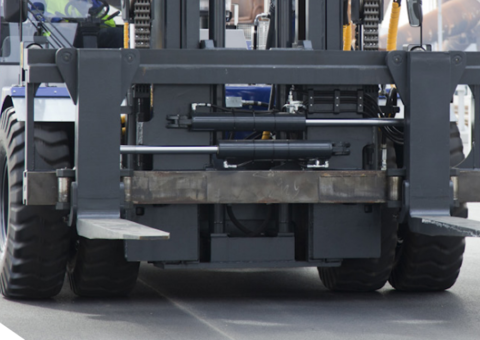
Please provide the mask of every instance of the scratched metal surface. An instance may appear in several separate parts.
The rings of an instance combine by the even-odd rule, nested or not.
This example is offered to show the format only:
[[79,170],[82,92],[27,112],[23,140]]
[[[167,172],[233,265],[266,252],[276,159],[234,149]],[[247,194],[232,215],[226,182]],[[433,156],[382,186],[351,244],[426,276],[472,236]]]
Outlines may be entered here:
[[164,172],[143,172],[137,171],[132,180],[132,189],[131,196],[134,204],[166,204],[170,203],[185,204],[203,204],[226,203],[236,204],[247,203],[340,203],[380,203],[386,201],[386,173],[378,171],[256,171]]

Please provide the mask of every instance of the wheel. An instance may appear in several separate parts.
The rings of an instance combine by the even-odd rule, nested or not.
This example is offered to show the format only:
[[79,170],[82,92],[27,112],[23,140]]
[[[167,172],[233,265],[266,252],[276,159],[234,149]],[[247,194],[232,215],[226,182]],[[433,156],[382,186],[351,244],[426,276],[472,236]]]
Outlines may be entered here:
[[68,275],[72,291],[79,296],[90,297],[109,297],[126,296],[134,289],[137,278],[140,262],[127,262],[124,256],[124,241],[120,240],[95,240],[79,237],[76,242],[75,247],[75,253],[69,262],[68,269]]
[[[384,206],[381,211],[381,253],[380,258],[366,259],[344,259],[340,267],[319,267],[318,269],[321,280],[325,287],[334,291],[350,291],[365,292],[374,291],[382,288],[387,282],[393,266],[397,241],[397,236],[396,236],[398,225],[396,214],[398,213],[398,209],[389,209]],[[395,151],[392,144],[388,143],[387,163],[389,168],[395,168],[396,164]]]
[[[390,284],[396,289],[402,291],[442,291],[450,288],[454,285],[459,274],[463,259],[463,255],[465,248],[465,239],[462,237],[449,237],[439,236],[435,237],[413,233],[409,229],[407,224],[402,224],[399,229],[399,240],[394,268],[389,279]],[[451,123],[450,134],[450,158],[451,166],[456,166],[464,159],[463,146],[456,123]],[[451,212],[453,216],[468,218],[468,210],[465,204]]]
[[335,291],[350,291],[365,292],[378,290],[385,285],[391,272],[395,256],[396,237],[397,223],[395,214],[397,209],[382,208],[381,219],[382,230],[381,241],[381,254],[380,258],[366,259],[344,259],[340,267],[319,267],[318,269],[321,280],[326,288]]
[[[2,114],[0,121],[0,181],[1,185],[0,196],[0,288],[3,295],[9,298],[48,298],[57,295],[61,290],[64,280],[68,255],[70,229],[64,222],[64,213],[60,212],[49,206],[25,206],[22,199],[25,144],[25,136],[24,123],[18,121],[14,108],[8,108]],[[35,128],[35,162],[37,170],[48,170],[71,167],[68,134],[65,129],[65,125],[56,123],[40,124],[36,123]]]

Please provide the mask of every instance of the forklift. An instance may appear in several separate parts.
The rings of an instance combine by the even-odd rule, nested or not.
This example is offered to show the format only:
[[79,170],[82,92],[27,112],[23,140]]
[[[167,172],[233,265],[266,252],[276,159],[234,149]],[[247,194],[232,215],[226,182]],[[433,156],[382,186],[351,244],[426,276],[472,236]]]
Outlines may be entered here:
[[[83,297],[127,296],[134,288],[141,261],[162,269],[280,268],[317,267],[322,284],[331,291],[376,291],[388,282],[399,291],[443,291],[453,286],[460,272],[466,238],[480,236],[480,222],[469,220],[466,202],[480,202],[480,126],[473,126],[472,151],[465,159],[458,129],[450,120],[450,104],[457,84],[468,85],[475,97],[475,121],[480,121],[480,53],[455,51],[435,52],[421,42],[396,51],[399,8],[407,5],[411,25],[422,27],[422,0],[394,0],[387,52],[379,50],[379,27],[384,15],[384,0],[274,0],[253,20],[251,49],[226,48],[231,16],[224,0],[208,0],[208,16],[203,16],[199,0],[123,0],[121,6],[125,42],[123,48],[98,48],[101,29],[121,13],[111,13],[109,1],[67,0],[64,11],[49,12],[49,5],[25,0],[2,0],[0,83],[5,84],[7,74],[16,74],[2,90],[0,126],[0,291],[8,298],[51,298],[59,293],[67,276],[74,293]],[[260,37],[259,22],[268,21],[267,35]],[[206,39],[199,38],[203,22],[209,27]],[[403,119],[398,117],[400,99],[405,110]]]

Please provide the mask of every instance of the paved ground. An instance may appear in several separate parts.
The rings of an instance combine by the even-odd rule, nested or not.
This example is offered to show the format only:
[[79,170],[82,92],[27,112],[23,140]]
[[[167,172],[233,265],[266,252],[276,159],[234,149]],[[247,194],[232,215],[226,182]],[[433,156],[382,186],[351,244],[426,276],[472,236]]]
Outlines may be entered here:
[[[48,301],[31,301],[15,302],[0,298],[0,322],[25,340],[50,339],[143,339],[276,339],[472,339],[480,339],[480,273],[477,269],[480,264],[480,240],[469,239],[463,268],[458,282],[449,292],[430,294],[408,294],[396,292],[389,285],[377,293],[365,294],[333,294],[322,287],[315,269],[278,270],[218,271],[162,271],[151,266],[142,267],[138,284],[132,296],[127,299],[103,300],[84,299],[75,297],[66,285],[58,297]],[[480,205],[475,205],[470,214],[480,219]],[[6,335],[7,330],[0,327],[0,340],[15,339]]]

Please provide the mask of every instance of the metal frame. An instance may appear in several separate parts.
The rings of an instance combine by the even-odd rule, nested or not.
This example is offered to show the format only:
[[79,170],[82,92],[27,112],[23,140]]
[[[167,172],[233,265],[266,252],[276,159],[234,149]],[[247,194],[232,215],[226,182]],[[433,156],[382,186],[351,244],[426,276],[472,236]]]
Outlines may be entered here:
[[[210,0],[210,41],[198,45],[198,9],[187,6],[188,0],[162,0],[156,2],[153,45],[160,50],[27,50],[24,66],[26,77],[26,199],[29,204],[40,201],[37,188],[32,182],[45,175],[35,172],[33,143],[34,113],[34,94],[40,83],[65,83],[77,109],[75,124],[75,179],[72,185],[71,224],[77,223],[80,235],[118,235],[112,228],[117,222],[133,229],[140,227],[137,223],[120,220],[120,206],[132,209],[133,205],[158,209],[157,214],[180,215],[175,207],[181,204],[188,216],[178,216],[167,231],[176,232],[180,229],[189,250],[185,261],[195,263],[212,261],[214,266],[223,266],[222,261],[247,262],[252,260],[241,251],[253,243],[247,238],[242,240],[226,237],[229,222],[224,213],[224,204],[279,204],[277,214],[281,240],[255,239],[258,266],[270,262],[295,266],[299,264],[336,265],[321,259],[338,260],[339,255],[335,248],[310,249],[308,254],[295,255],[296,239],[288,222],[294,218],[305,224],[302,218],[321,220],[327,207],[312,204],[352,203],[368,205],[385,203],[401,209],[400,221],[408,222],[413,231],[430,235],[471,236],[480,234],[480,223],[450,217],[450,208],[460,201],[480,199],[479,195],[465,185],[468,178],[478,182],[480,127],[475,127],[473,150],[462,171],[452,171],[449,165],[448,150],[449,101],[458,83],[472,86],[477,102],[475,117],[480,121],[480,53],[446,52],[438,53],[396,52],[341,52],[343,0],[304,0],[305,41],[296,43],[304,48],[292,49],[293,37],[290,30],[291,10],[289,0],[277,0],[274,49],[267,51],[225,50],[224,0]],[[167,98],[160,93],[171,86],[224,107],[224,85],[230,83],[267,83],[275,85],[274,98],[279,109],[285,101],[289,84],[332,89],[395,83],[406,107],[405,128],[405,168],[396,172],[353,170],[324,170],[216,171],[215,167],[205,169],[205,160],[215,163],[221,134],[217,132],[166,131],[166,122],[160,119],[184,109],[187,116],[189,104],[184,97]],[[153,101],[169,101],[164,109],[154,108],[152,122],[139,122],[137,144],[143,144],[143,126],[150,144],[142,147],[144,153],[179,152],[184,145],[208,155],[185,156],[168,167],[184,171],[119,171],[119,153],[139,151],[138,145],[124,146],[121,152],[118,134],[120,103],[131,84],[153,84],[156,93]],[[145,247],[137,241],[126,241],[126,255],[131,260],[163,261],[164,252],[154,240]],[[190,224],[209,207],[212,227],[210,259],[198,255],[200,227]],[[378,221],[365,235],[358,233],[366,246],[348,250],[346,257],[373,257],[379,250],[379,232],[381,228]],[[309,220],[306,227],[315,243],[322,244],[333,231],[334,217],[327,226]],[[313,118],[308,121],[319,124],[358,124],[355,114],[338,120]],[[176,132],[192,138],[176,145],[160,143]],[[289,210],[292,203],[307,206],[305,217],[299,217]],[[375,129],[368,127],[354,127],[362,130],[361,137],[375,135]],[[375,205],[372,216],[364,218],[364,226],[379,213]],[[259,213],[252,207],[247,215],[255,221]],[[152,233],[151,238],[165,238],[167,233]],[[309,134],[325,127],[306,127]],[[143,224],[140,212],[131,218]],[[425,86],[425,79],[435,83],[435,87]],[[155,139],[161,130],[170,134]],[[363,215],[363,208],[356,207],[358,217]],[[166,267],[183,265],[163,263]],[[346,227],[345,234],[354,232]],[[282,249],[289,249],[288,257]],[[122,182],[124,191],[118,190]],[[109,79],[106,87],[103,79]]]
[[[103,127],[97,133],[89,132],[85,142],[80,133],[84,119],[91,132],[93,126],[103,126],[99,122],[100,116],[104,126],[117,119],[118,112],[110,103],[113,98],[120,104],[122,93],[131,83],[212,85],[233,82],[264,83],[268,81],[278,84],[361,85],[384,83],[396,83],[407,109],[406,130],[406,180],[404,186],[404,214],[413,218],[432,213],[447,214],[453,201],[453,193],[450,183],[450,171],[447,152],[430,156],[429,150],[441,147],[448,151],[448,104],[455,88],[460,83],[475,85],[479,78],[480,54],[455,52],[431,53],[413,53],[405,52],[377,53],[294,50],[264,51],[194,50],[103,51],[61,49],[55,56],[53,51],[29,50],[26,66],[27,74],[27,88],[32,90],[41,82],[65,82],[73,97],[77,95],[79,104],[77,122],[77,173],[79,186],[84,172],[89,179],[91,173],[97,173],[97,178],[104,177],[86,190],[95,190],[103,200],[108,192],[112,192],[111,210],[118,210],[117,176],[111,175],[119,172],[117,166],[118,144],[113,142],[98,153],[95,169],[83,169],[81,152],[105,143],[107,133]],[[93,87],[92,79],[103,79],[115,73],[119,80],[110,83],[108,96],[84,108],[80,102],[81,97],[91,98],[96,92],[106,90]],[[437,87],[429,88],[422,84],[427,74],[436,76]],[[84,195],[79,188],[79,209],[93,198],[93,194]],[[425,138],[423,126],[430,126],[429,138]],[[67,69],[65,56],[75,56]],[[26,117],[32,117],[33,106],[29,105]],[[35,168],[27,160],[27,170],[31,172]],[[32,100],[27,89],[27,103]],[[77,65],[83,72],[74,73]],[[112,128],[111,135],[116,134],[116,128]],[[27,119],[27,137],[29,132]],[[89,152],[87,158],[92,159]]]

